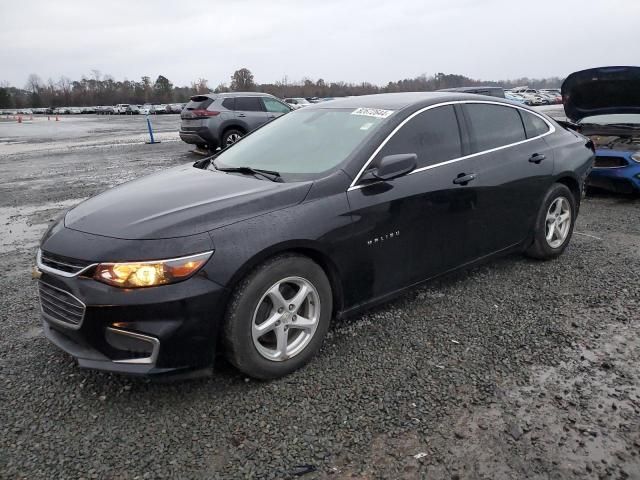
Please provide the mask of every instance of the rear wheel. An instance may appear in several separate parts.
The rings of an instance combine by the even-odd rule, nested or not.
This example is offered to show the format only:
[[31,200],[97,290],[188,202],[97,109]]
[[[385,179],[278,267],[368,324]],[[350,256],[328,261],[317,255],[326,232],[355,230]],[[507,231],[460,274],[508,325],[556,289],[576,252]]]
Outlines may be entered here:
[[526,254],[536,259],[550,259],[558,257],[566,248],[570,240],[573,230],[577,212],[576,201],[570,189],[565,184],[554,184],[546,194],[538,214],[533,244],[527,249]]
[[225,320],[224,340],[227,359],[244,374],[260,379],[271,379],[283,376],[305,365],[319,350],[328,329],[332,313],[332,294],[330,284],[322,268],[307,257],[289,254],[276,257],[259,266],[241,282],[235,291],[230,302]]
[[244,132],[238,129],[228,129],[224,134],[222,138],[222,148],[225,148],[235,143],[239,140],[244,136]]

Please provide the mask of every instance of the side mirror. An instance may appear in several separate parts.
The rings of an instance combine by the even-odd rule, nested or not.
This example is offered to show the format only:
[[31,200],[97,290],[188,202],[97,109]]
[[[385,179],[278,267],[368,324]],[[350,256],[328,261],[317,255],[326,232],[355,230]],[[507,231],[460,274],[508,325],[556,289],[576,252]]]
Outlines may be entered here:
[[389,155],[384,157],[378,162],[378,166],[367,171],[363,174],[361,178],[366,181],[375,180],[388,181],[407,174],[414,170],[417,165],[417,155],[413,153],[408,154],[403,154]]

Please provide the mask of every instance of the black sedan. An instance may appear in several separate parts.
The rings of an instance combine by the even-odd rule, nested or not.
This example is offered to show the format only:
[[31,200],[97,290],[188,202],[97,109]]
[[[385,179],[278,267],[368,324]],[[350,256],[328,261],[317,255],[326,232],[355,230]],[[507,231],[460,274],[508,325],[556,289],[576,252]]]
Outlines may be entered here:
[[390,298],[423,281],[507,252],[521,251],[541,260],[559,256],[568,244],[578,212],[584,183],[593,161],[593,144],[584,136],[564,129],[547,116],[502,99],[460,93],[404,93],[356,97],[308,106],[265,125],[213,157],[126,183],[77,205],[45,233],[38,252],[36,268],[45,334],[49,339],[76,358],[80,366],[128,373],[160,374],[210,366],[220,351],[242,372],[261,379],[280,377],[304,365],[318,352],[332,319],[349,315]]

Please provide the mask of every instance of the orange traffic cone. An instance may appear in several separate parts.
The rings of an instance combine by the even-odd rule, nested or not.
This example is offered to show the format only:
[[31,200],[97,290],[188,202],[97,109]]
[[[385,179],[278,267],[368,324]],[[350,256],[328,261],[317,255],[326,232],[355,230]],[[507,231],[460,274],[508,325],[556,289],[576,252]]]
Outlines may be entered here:
[[50,121],[50,116],[48,116],[48,121]]
[[22,117],[20,116],[18,116],[18,123],[22,123]]
[[59,121],[58,115],[56,113],[55,120],[55,121]]
[[33,115],[30,115],[30,121],[34,120],[33,119]]

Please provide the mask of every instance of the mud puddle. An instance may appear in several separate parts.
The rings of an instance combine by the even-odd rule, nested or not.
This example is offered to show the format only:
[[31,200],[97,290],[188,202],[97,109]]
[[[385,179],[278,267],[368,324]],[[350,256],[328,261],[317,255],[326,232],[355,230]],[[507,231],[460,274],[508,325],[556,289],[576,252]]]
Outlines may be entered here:
[[2,228],[2,234],[0,238],[0,253],[6,253],[20,249],[28,249],[37,246],[39,240],[50,223],[56,220],[64,210],[76,205],[86,198],[75,198],[67,200],[32,206],[8,207],[0,207],[0,224]]

